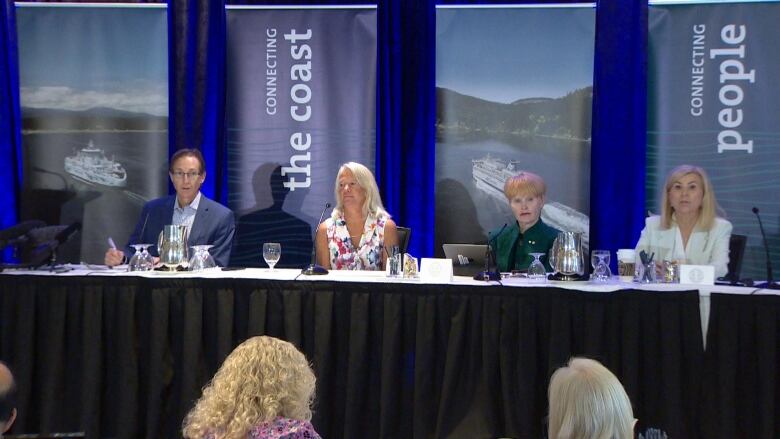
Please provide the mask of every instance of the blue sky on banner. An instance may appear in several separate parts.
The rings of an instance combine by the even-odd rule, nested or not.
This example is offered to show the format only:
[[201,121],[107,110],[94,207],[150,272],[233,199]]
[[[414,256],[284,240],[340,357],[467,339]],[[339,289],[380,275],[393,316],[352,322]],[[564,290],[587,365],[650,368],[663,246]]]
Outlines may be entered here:
[[[594,40],[578,37],[588,30],[561,32],[549,32],[560,26],[562,22],[572,23],[576,26],[592,26],[592,8],[560,8],[540,6],[532,8],[523,8],[524,17],[533,16],[523,22],[523,28],[517,27],[517,15],[506,12],[506,4],[503,8],[475,8],[472,14],[457,14],[457,26],[449,26],[459,8],[439,8],[437,15],[437,65],[446,65],[447,69],[437,69],[436,86],[495,102],[508,103],[524,98],[539,97],[560,97],[573,90],[593,85],[592,70],[571,67],[576,66],[593,66]],[[485,53],[493,53],[494,58],[500,58],[502,62],[485,62]],[[474,31],[478,29],[489,34],[475,37]],[[539,43],[525,44],[517,40],[535,41]],[[573,15],[582,15],[583,20],[573,19]]]
[[[106,107],[161,116],[168,115],[168,92],[167,79],[168,65],[167,50],[160,50],[160,42],[132,34],[115,32],[116,27],[134,29],[142,35],[167,35],[167,19],[165,14],[158,14],[156,20],[148,14],[150,8],[158,11],[159,7],[146,8],[132,7],[57,7],[57,14],[48,16],[33,13],[38,7],[24,7],[17,8],[17,28],[23,31],[35,19],[36,32],[19,39],[19,53],[34,53],[48,47],[46,56],[23,57],[20,61],[21,100],[24,107],[81,110],[96,107]],[[92,16],[96,19],[67,20],[68,15]],[[122,54],[113,52],[118,47],[122,48]],[[40,20],[49,20],[50,24],[41,23]]]

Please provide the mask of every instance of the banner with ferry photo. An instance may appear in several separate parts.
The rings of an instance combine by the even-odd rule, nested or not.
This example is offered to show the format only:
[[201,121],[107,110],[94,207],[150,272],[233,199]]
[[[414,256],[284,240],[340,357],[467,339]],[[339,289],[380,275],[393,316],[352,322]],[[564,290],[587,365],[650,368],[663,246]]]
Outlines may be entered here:
[[126,242],[137,220],[144,202],[167,193],[168,103],[167,17],[165,5],[101,5],[38,3],[17,4],[16,14],[18,38],[22,113],[23,187],[21,198],[21,219],[40,219],[52,225],[80,223],[85,231],[57,250],[58,262],[102,263],[109,236],[120,246]]
[[333,203],[335,178],[341,164],[353,160],[374,169],[376,110],[376,10],[375,6],[258,7],[229,6],[227,10],[227,164],[229,195],[228,206],[237,213],[237,232],[230,265],[263,266],[261,250],[263,242],[280,242],[282,247],[279,267],[299,267],[309,262],[312,245],[312,233],[326,204]]
[[780,59],[777,55],[777,43],[780,39],[780,2],[711,3],[655,2],[649,8],[647,195],[647,209],[655,213],[659,211],[660,195],[666,174],[678,164],[692,164],[702,166],[711,178],[717,200],[734,227],[733,233],[747,236],[747,247],[740,276],[763,280],[766,276],[766,256],[758,221],[751,208],[758,207],[765,228],[773,265],[780,266],[780,148]]
[[488,232],[514,220],[503,190],[505,180],[523,170],[540,174],[547,184],[547,202],[542,211],[542,220],[560,230],[582,232],[587,248],[589,231],[589,215],[592,87],[595,27],[595,10],[592,5],[526,5],[493,7],[441,6],[437,7],[436,74],[437,111],[436,168],[436,252],[440,255],[442,243],[484,243]]

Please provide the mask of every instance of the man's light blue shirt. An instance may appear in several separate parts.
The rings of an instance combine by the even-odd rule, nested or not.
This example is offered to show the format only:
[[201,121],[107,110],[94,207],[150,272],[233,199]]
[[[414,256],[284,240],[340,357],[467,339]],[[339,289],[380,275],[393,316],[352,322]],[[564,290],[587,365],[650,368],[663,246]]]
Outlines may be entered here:
[[190,231],[195,218],[201,197],[201,193],[199,191],[198,193],[192,202],[188,206],[180,207],[179,202],[178,195],[174,204],[174,209],[172,221],[174,225],[185,225],[187,229],[187,235],[189,236]]

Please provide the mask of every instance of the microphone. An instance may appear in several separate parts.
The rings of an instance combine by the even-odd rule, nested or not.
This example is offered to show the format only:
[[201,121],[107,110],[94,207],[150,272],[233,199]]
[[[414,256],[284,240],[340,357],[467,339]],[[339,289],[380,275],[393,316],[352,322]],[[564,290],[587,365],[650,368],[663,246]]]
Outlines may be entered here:
[[144,223],[143,223],[141,231],[139,235],[139,238],[143,239],[145,229],[147,224],[150,213],[151,212],[147,212],[147,214],[145,217]]
[[330,202],[326,203],[316,227],[313,234],[313,239],[311,256],[311,260],[309,265],[303,269],[302,268],[301,274],[308,275],[323,275],[328,274],[328,270],[323,267],[316,264],[316,239],[317,229],[322,222],[324,217],[325,212],[331,207]]
[[754,288],[771,289],[780,289],[780,284],[775,283],[773,279],[773,275],[770,256],[769,248],[766,236],[761,219],[759,214],[759,210],[755,205],[752,209],[752,211],[756,216],[758,220],[761,233],[766,254],[767,282],[759,284],[754,284]]
[[491,237],[488,238],[487,242],[485,260],[485,270],[475,275],[472,279],[486,281],[498,281],[501,279],[500,272],[496,271],[490,271],[490,262],[492,257],[495,266],[495,258],[491,243],[500,236],[508,225],[506,222],[498,232]]
[[29,239],[24,242],[20,250],[22,263],[18,264],[4,264],[0,265],[0,270],[8,268],[38,268],[47,263],[53,268],[57,262],[56,253],[58,248],[65,243],[77,232],[81,229],[81,223],[75,222],[67,226],[48,226],[33,228],[27,232]]
[[[143,241],[144,234],[147,223],[149,218],[150,212],[147,212],[143,223],[142,228],[138,237],[138,239]],[[142,243],[134,243],[137,244],[147,244],[144,242],[140,242]],[[127,259],[127,257],[125,254],[124,258]],[[159,248],[158,250],[158,255],[159,253]],[[123,251],[124,253],[124,248]]]
[[32,230],[38,228],[46,226],[45,222],[38,220],[28,220],[2,230],[0,230],[0,249],[9,244],[12,244],[18,239]]
[[73,235],[81,229],[81,223],[77,222],[74,222],[59,232],[54,236],[54,240],[56,240],[58,246],[63,244],[69,240]]
[[45,264],[49,264],[52,268],[56,265],[58,248],[64,244],[75,234],[81,229],[81,223],[75,222],[67,226],[49,226],[35,230],[31,233],[33,240],[37,244],[23,259],[29,262],[20,265],[34,268],[38,268]]

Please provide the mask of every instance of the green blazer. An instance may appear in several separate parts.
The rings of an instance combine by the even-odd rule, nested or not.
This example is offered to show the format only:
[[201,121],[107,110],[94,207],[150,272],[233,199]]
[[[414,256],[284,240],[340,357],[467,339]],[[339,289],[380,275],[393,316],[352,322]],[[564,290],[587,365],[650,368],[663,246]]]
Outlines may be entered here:
[[[506,272],[513,270],[526,270],[533,260],[531,253],[546,253],[541,259],[548,272],[552,271],[548,258],[550,249],[558,235],[558,230],[545,224],[541,219],[524,233],[520,233],[519,226],[516,221],[511,226],[507,226],[502,233],[494,238],[494,247],[499,271]],[[492,237],[501,229],[497,229],[488,236]]]

